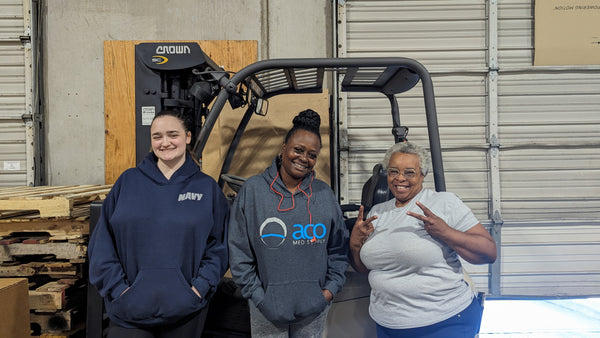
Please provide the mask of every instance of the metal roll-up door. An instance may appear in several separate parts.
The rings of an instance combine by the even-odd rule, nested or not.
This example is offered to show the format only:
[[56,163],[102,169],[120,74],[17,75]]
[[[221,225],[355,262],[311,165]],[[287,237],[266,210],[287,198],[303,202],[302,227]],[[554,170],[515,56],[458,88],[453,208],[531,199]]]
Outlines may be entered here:
[[[533,2],[521,0],[503,1],[350,1],[338,2],[338,56],[399,56],[413,58],[422,63],[431,73],[434,85],[447,190],[457,193],[491,232],[502,250],[497,262],[490,266],[465,265],[479,288],[495,296],[575,296],[600,294],[600,197],[600,113],[600,66],[533,67]],[[340,194],[344,202],[360,202],[362,184],[369,178],[373,164],[381,160],[384,152],[393,142],[388,100],[377,96],[340,94],[340,151]],[[410,128],[408,139],[424,146],[429,145],[420,87],[398,96],[402,124]],[[433,187],[432,177],[426,180],[427,187]]]
[[28,148],[32,146],[31,122],[27,122],[31,115],[29,111],[30,103],[30,87],[28,80],[31,74],[30,63],[31,49],[25,47],[24,42],[28,43],[28,34],[25,28],[30,20],[24,17],[24,0],[0,0],[0,186],[19,186],[32,184],[33,170]]
[[[343,6],[338,6],[340,22],[338,28],[339,36],[345,37],[340,41],[339,56],[397,56],[413,58],[421,63],[430,71],[434,87],[447,190],[457,193],[469,206],[483,223],[488,219],[488,177],[487,154],[489,147],[486,137],[486,4],[482,1],[346,1]],[[348,151],[347,164],[341,163],[340,168],[347,168],[347,172],[342,172],[341,193],[343,199],[356,203],[360,202],[362,185],[371,175],[372,166],[381,160],[387,148],[394,142],[391,132],[391,119],[388,100],[381,96],[351,95],[341,106],[340,115],[347,129],[347,144],[339,147]],[[408,140],[425,147],[429,146],[422,90],[420,84],[409,92],[398,95],[401,123],[409,128]],[[488,290],[488,266],[468,266],[469,272],[480,289]],[[433,188],[433,177],[429,174],[425,182],[426,187]]]
[[502,264],[499,290],[502,295],[531,296],[587,296],[600,295],[600,135],[597,131],[600,126],[600,66],[533,67],[534,45],[534,1],[499,1],[498,12],[498,101],[499,159],[501,195],[501,207],[504,223],[502,227]]

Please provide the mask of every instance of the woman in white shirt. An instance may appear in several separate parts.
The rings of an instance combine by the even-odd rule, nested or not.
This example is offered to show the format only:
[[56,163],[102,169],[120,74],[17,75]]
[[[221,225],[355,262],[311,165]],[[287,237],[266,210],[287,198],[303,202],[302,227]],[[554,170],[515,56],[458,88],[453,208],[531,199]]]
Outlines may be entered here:
[[369,313],[376,323],[378,337],[474,337],[478,331],[483,311],[472,290],[464,280],[459,256],[473,264],[489,264],[496,260],[496,246],[494,240],[468,207],[454,193],[438,192],[423,188],[423,182],[430,166],[430,155],[421,148],[409,142],[394,144],[385,154],[383,165],[387,172],[387,184],[395,198],[374,206],[364,221],[362,206],[352,232],[350,240],[353,267],[359,272],[368,272],[371,291]]

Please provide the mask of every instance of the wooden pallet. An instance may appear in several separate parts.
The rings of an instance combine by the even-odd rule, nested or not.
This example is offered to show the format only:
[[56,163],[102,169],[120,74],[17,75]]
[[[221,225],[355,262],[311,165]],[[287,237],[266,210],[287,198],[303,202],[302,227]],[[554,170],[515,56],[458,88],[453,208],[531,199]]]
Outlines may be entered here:
[[53,312],[65,309],[80,303],[84,301],[85,289],[86,285],[81,282],[83,281],[76,279],[59,279],[61,280],[52,281],[40,286],[33,290],[29,290],[29,300],[30,310],[41,312]]
[[53,261],[49,262],[32,262],[19,264],[17,262],[0,264],[0,277],[28,277],[40,275],[45,275],[57,278],[70,277],[82,277],[82,271],[81,264],[74,264],[70,262],[56,262]]
[[68,260],[73,263],[78,262],[84,262],[86,256],[87,246],[80,243],[66,242],[27,243],[19,242],[0,244],[0,263],[7,262],[16,261],[18,256],[44,256],[53,255],[56,259],[63,260]]
[[112,185],[76,185],[72,186],[56,186],[20,187],[0,188],[0,217],[5,218],[9,217],[14,218],[29,213],[39,213],[39,217],[43,218],[54,217],[73,217],[74,206],[89,203],[96,200],[102,200],[111,189]]
[[46,234],[51,241],[66,240],[85,237],[89,234],[89,205],[87,212],[88,217],[80,217],[72,219],[64,218],[51,218],[47,219],[39,218],[20,218],[0,219],[0,238],[8,239],[13,236],[22,236],[27,233],[35,233],[38,235]]
[[52,333],[50,332],[44,332],[38,337],[41,338],[74,338],[85,337],[85,325],[81,324],[76,327],[72,329],[69,331]]
[[42,312],[34,311],[30,312],[30,323],[38,325],[41,332],[48,334],[61,334],[77,328],[83,321],[84,317],[83,313],[76,308],[70,308],[70,309],[51,312]]
[[63,309],[66,304],[65,290],[69,288],[70,284],[61,283],[57,281],[53,281],[41,286],[34,290],[29,290],[29,295],[30,309],[40,311],[55,311]]

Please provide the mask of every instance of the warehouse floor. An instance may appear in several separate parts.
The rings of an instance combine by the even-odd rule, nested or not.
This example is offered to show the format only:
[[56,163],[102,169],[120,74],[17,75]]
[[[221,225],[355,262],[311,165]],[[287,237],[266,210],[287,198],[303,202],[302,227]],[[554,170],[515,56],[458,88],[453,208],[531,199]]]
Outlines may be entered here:
[[585,338],[600,337],[600,298],[588,298],[584,299],[529,300],[486,300],[484,314],[479,338],[513,337],[518,338]]

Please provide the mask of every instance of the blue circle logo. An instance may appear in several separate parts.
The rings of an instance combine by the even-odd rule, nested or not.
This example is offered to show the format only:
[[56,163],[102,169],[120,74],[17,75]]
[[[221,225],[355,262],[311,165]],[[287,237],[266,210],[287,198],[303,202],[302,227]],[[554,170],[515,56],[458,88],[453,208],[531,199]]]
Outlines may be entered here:
[[262,241],[266,246],[271,247],[278,247],[283,244],[287,235],[287,228],[284,222],[280,218],[272,217],[265,220],[260,227],[260,236]]

